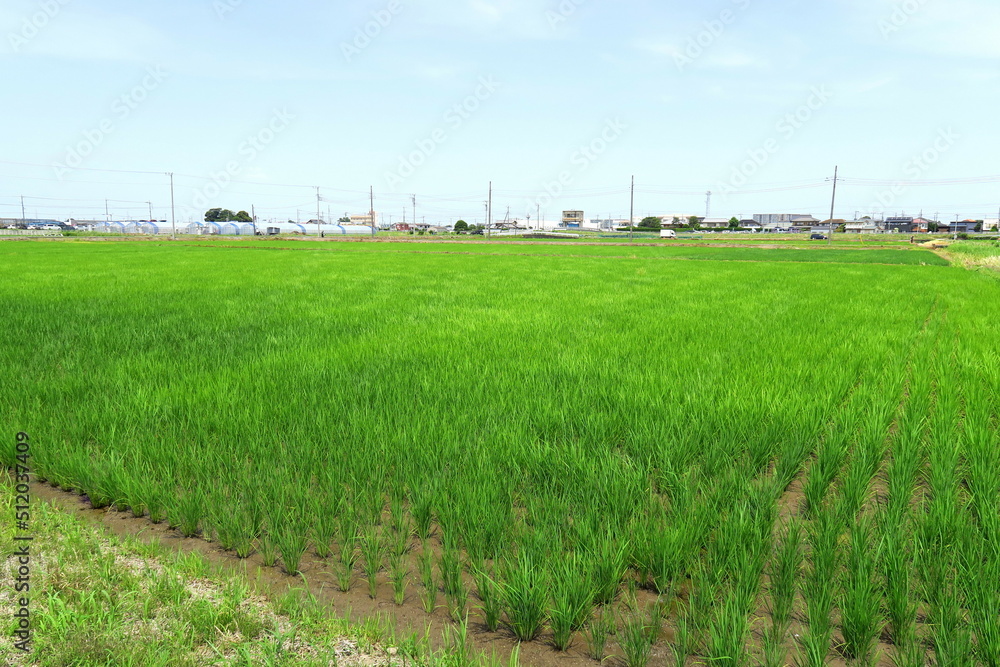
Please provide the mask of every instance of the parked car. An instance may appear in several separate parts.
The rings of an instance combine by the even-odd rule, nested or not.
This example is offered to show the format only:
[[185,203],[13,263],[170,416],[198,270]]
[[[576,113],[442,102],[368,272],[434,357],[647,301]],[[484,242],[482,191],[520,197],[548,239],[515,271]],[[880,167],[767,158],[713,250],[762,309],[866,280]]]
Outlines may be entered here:
[[810,239],[813,240],[826,240],[828,239],[827,235],[826,235],[822,233],[815,233],[815,232],[811,234]]
[[677,238],[676,232],[671,229],[664,229],[660,231],[660,239],[673,239]]

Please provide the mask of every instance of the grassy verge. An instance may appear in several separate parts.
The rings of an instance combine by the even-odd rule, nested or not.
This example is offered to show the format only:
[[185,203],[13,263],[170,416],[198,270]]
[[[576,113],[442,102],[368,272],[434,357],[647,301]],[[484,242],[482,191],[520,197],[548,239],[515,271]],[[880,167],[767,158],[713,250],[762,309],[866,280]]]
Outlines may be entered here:
[[[12,614],[5,614],[5,640],[0,646],[0,663],[7,665],[168,665],[172,666],[235,665],[424,665],[430,666],[500,665],[495,658],[474,658],[466,647],[445,641],[446,649],[433,652],[429,635],[397,638],[389,620],[379,616],[357,624],[331,614],[329,609],[301,590],[292,590],[275,601],[259,595],[247,578],[223,570],[197,553],[181,554],[155,543],[147,544],[135,538],[114,536],[80,518],[40,502],[32,507],[30,606],[33,644],[28,655],[14,649]],[[18,566],[12,545],[7,547],[0,582],[0,607],[12,611],[22,593],[15,593],[14,583]],[[14,493],[8,477],[3,475],[0,491],[3,516],[12,518]],[[0,532],[4,544],[14,545],[11,522],[3,522]]]
[[954,264],[971,269],[986,269],[994,271],[1000,271],[1000,242],[994,241],[959,241],[948,246],[946,250],[941,251],[942,255],[950,259]]

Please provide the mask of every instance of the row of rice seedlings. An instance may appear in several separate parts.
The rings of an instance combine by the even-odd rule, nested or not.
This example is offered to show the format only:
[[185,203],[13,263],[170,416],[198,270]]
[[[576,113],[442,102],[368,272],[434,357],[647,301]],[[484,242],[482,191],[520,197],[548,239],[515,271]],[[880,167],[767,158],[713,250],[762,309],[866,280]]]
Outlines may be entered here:
[[1000,593],[1000,560],[997,556],[997,546],[984,540],[971,540],[959,567],[957,579],[968,610],[967,620],[975,641],[975,658],[981,664],[990,667],[1000,667]]
[[770,594],[767,599],[772,622],[766,637],[770,648],[768,666],[784,659],[783,647],[790,628],[804,555],[802,549],[802,528],[800,522],[792,520],[786,528],[782,542],[773,555],[769,566]]
[[924,500],[917,523],[914,541],[922,594],[926,603],[929,638],[938,664],[971,665],[972,643],[961,587],[957,581],[958,550],[974,536],[961,496],[961,475],[962,431],[960,422],[961,398],[951,363],[940,362],[936,371],[936,404],[931,423],[928,451],[927,489],[929,497]]
[[809,565],[803,587],[808,624],[807,629],[800,639],[801,652],[797,658],[797,664],[801,667],[820,667],[826,664],[832,638],[832,615],[836,592],[837,573],[839,564],[839,540],[841,525],[832,511],[825,511],[814,518],[809,527],[808,538],[810,549]]
[[897,408],[894,397],[875,404],[861,419],[857,443],[853,451],[850,464],[840,484],[839,510],[843,524],[850,524],[862,510],[872,496],[872,482],[881,467],[888,448],[888,433],[894,412]]
[[[991,667],[1000,667],[1000,599],[1000,534],[1000,450],[996,446],[998,434],[994,424],[996,404],[978,403],[968,406],[964,432],[966,483],[969,494],[968,509],[976,530],[972,531],[959,564],[960,570],[958,579],[962,586],[976,647],[976,657],[981,664]],[[977,394],[988,396],[998,390],[981,379],[971,385],[978,388]]]
[[[750,615],[755,611],[764,567],[772,548],[773,504],[749,503],[737,506],[717,532],[716,543],[721,546],[718,560],[712,563],[713,569],[726,571],[728,577],[721,603],[716,608],[709,627],[708,657],[712,662],[732,667],[742,667],[748,661],[747,646],[750,629]],[[750,494],[766,493],[763,486]]]
[[930,630],[929,636],[937,664],[960,665],[972,665],[972,636],[967,616],[962,588],[958,582],[954,559],[955,555],[952,550],[944,551],[938,545],[917,537],[923,596],[927,603],[927,623]]
[[803,486],[803,494],[806,502],[805,507],[807,516],[813,516],[821,511],[827,492],[833,481],[837,477],[850,449],[850,431],[845,427],[831,429],[818,447],[816,457],[809,469],[809,473]]
[[843,652],[850,659],[865,667],[877,663],[877,657],[875,649],[884,624],[881,610],[882,590],[877,577],[880,554],[880,545],[874,538],[874,522],[870,515],[865,514],[858,517],[856,521],[849,529],[849,544],[844,562],[844,572],[839,599],[840,616],[843,639]]
[[[879,546],[887,618],[890,635],[898,653],[907,649],[916,643],[916,626],[917,605],[913,595],[914,581],[912,576],[913,558],[910,546],[912,536],[903,525],[883,525],[882,542]],[[887,518],[894,517],[889,511]]]

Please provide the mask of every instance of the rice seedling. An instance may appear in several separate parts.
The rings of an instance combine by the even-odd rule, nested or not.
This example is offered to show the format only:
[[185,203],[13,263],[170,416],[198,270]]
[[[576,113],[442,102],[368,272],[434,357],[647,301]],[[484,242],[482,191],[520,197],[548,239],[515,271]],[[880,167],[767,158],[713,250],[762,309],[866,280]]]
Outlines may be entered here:
[[613,610],[605,608],[586,625],[585,635],[588,655],[595,660],[603,662],[606,656],[606,646],[609,636],[614,633],[617,624]]
[[299,574],[299,567],[302,558],[308,547],[308,530],[305,522],[294,515],[294,510],[290,510],[285,516],[285,520],[278,525],[274,532],[274,541],[283,563],[286,572],[291,575]]
[[389,578],[393,588],[394,601],[396,605],[403,605],[405,601],[409,574],[409,568],[408,561],[404,558],[402,554],[391,552],[388,559],[389,565]]
[[280,551],[274,534],[269,528],[265,527],[261,532],[258,539],[258,548],[263,564],[267,567],[273,567],[276,563],[278,559]]
[[369,597],[373,599],[377,598],[377,576],[383,568],[384,544],[382,532],[376,526],[372,525],[366,528],[360,543],[362,557],[364,562],[363,569],[368,585]]
[[598,538],[597,545],[591,556],[593,567],[592,575],[594,582],[594,603],[600,605],[611,604],[617,596],[621,582],[627,568],[626,561],[627,543],[616,544],[608,537]]
[[312,529],[312,539],[316,555],[321,558],[328,558],[332,552],[331,546],[338,530],[338,516],[343,510],[342,499],[336,502],[325,492],[314,492],[310,497],[310,512],[313,518]]
[[177,505],[176,526],[184,537],[195,537],[198,533],[205,507],[203,493],[196,490],[190,489],[180,495]]
[[476,587],[476,593],[481,603],[480,607],[482,611],[486,627],[491,632],[497,632],[503,613],[503,603],[498,585],[484,567],[478,567],[473,570]]
[[436,608],[436,604],[438,589],[434,576],[433,555],[425,541],[419,560],[419,564],[423,589],[421,596],[422,605],[426,613],[432,613]]
[[593,590],[581,556],[576,553],[553,566],[552,579],[552,601],[549,611],[550,624],[553,631],[553,643],[558,650],[566,652],[572,640],[573,633],[583,627],[592,612],[593,604]]
[[678,667],[683,667],[686,663],[688,656],[693,655],[694,651],[695,639],[692,633],[691,625],[689,621],[689,608],[682,608],[677,618],[674,640],[671,650],[674,660],[674,664]]
[[649,639],[649,629],[641,615],[635,614],[626,620],[619,636],[619,643],[624,653],[624,660],[627,667],[644,667],[648,664],[651,652],[651,645]]
[[449,655],[453,660],[456,667],[469,667],[473,664],[473,660],[471,650],[468,639],[468,617],[465,616],[453,625],[445,626],[444,633],[444,643],[448,650]]
[[526,553],[521,553],[516,561],[505,563],[504,580],[501,586],[508,626],[519,641],[530,641],[536,638],[541,631],[545,622],[549,593],[549,583],[545,571],[536,560]]

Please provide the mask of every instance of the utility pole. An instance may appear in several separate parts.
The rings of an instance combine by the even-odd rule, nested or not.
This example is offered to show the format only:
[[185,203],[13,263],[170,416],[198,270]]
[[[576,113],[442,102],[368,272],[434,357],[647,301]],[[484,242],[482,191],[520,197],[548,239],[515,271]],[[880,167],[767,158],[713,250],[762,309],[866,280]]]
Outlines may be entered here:
[[317,196],[317,216],[316,220],[317,228],[317,235],[318,239],[322,234],[321,229],[321,203],[320,188],[316,186]]
[[22,224],[26,224],[26,217],[25,210],[24,197],[22,194],[20,198],[21,203],[22,213],[22,218],[21,220]]
[[711,201],[712,193],[713,192],[709,191],[705,193],[707,198],[706,201],[706,218],[711,217]]
[[149,218],[148,218],[150,222],[153,222],[153,216],[152,211],[151,202],[147,202],[149,209]]
[[540,204],[536,204],[536,229],[542,230],[541,224],[540,209]]
[[251,215],[252,219],[252,223],[255,237],[257,234],[257,230],[256,223],[257,219],[255,211],[255,207],[252,203],[252,207]]
[[106,206],[106,217],[108,222],[112,221],[111,220],[109,210],[108,200],[106,198],[105,202]]
[[370,186],[370,204],[371,208],[370,212],[371,216],[372,236],[374,239],[376,235],[376,223],[374,207],[374,203],[373,186]]
[[830,230],[828,240],[828,245],[832,245],[832,241],[834,229],[834,212],[838,178],[839,166],[835,166],[835,174],[833,178],[833,191],[831,204],[830,221]]
[[629,240],[631,244],[633,241],[634,209],[634,188],[635,178],[633,174],[630,194],[630,203],[629,236]]
[[171,171],[170,175],[171,203],[171,213],[172,235],[172,240],[176,240],[176,219],[175,208],[174,185],[174,175]]
[[411,198],[413,207],[413,225],[416,226],[416,218],[417,220],[416,211],[416,194],[412,195],[411,194]]
[[490,232],[492,216],[492,181],[490,181],[489,186],[489,194],[487,210],[486,231],[487,237],[490,237]]

